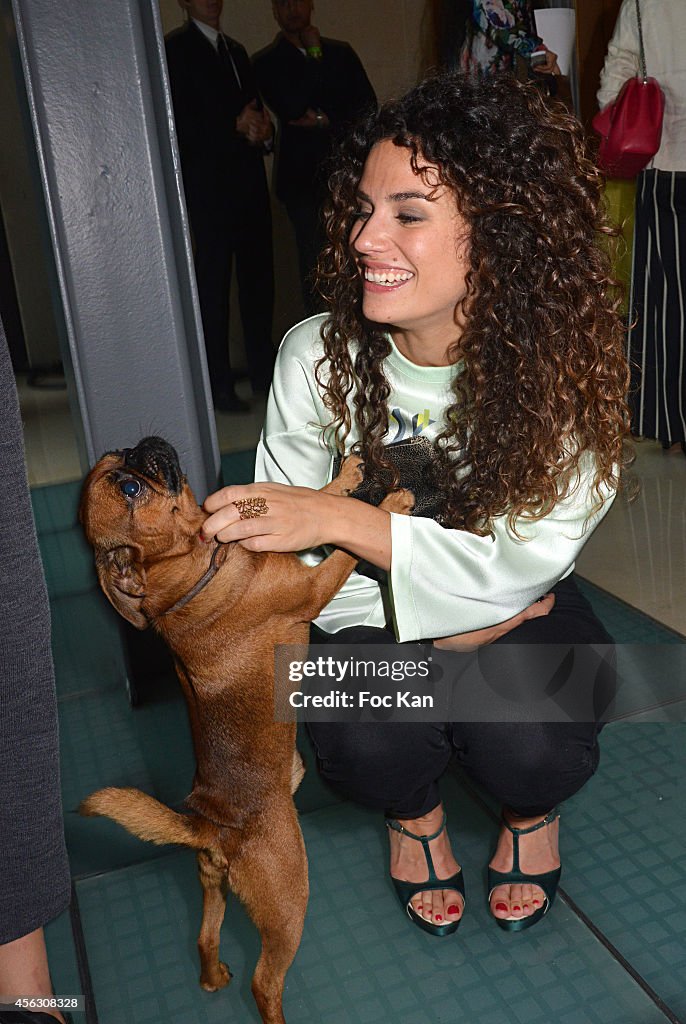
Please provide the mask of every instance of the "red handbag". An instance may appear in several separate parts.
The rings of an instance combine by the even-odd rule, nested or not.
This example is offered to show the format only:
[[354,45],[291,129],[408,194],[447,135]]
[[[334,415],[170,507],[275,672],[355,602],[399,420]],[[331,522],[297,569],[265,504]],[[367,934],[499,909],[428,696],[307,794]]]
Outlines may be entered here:
[[641,67],[641,74],[627,80],[622,87],[616,99],[593,117],[592,126],[601,137],[597,160],[599,167],[609,176],[621,178],[633,178],[646,166],[660,148],[664,107],[664,95],[657,81],[647,76],[642,31],[639,0],[636,0]]

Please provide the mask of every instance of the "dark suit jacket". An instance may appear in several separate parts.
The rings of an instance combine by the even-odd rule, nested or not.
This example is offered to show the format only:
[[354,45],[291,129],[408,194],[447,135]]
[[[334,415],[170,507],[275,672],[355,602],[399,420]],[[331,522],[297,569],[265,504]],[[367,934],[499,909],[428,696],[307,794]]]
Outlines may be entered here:
[[[276,193],[282,199],[312,192],[313,185],[320,184],[320,171],[330,152],[333,141],[352,123],[376,107],[376,96],[359,58],[348,43],[322,38],[323,58],[319,61],[309,58],[279,34],[273,43],[252,57],[258,85],[264,99],[280,120],[276,154]],[[329,119],[330,128],[303,128],[288,124],[303,115],[308,107],[323,110]]]
[[254,196],[267,196],[262,147],[251,146],[235,128],[236,118],[247,103],[258,97],[256,81],[246,50],[235,40],[225,37],[241,83],[228,82],[219,57],[211,43],[192,22],[169,34],[165,40],[169,76],[187,200],[191,207],[196,202],[208,203],[220,195],[238,207]]

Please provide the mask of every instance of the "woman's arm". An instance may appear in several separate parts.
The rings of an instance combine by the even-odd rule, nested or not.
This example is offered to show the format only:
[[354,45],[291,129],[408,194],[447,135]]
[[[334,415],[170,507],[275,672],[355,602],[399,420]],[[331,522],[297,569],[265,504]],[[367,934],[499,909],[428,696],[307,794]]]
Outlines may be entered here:
[[[207,540],[214,538],[222,542],[240,541],[244,547],[254,551],[303,551],[327,545],[343,548],[385,570],[391,567],[391,518],[389,513],[353,498],[336,496],[315,489],[264,482],[250,485],[235,485],[222,488],[207,498],[203,506],[210,516],[203,525],[203,537]],[[234,502],[258,497],[263,498],[268,508],[267,515],[242,520]]]
[[504,516],[494,520],[492,536],[478,536],[458,530],[446,530],[431,520],[391,515],[393,555],[390,578],[397,636],[401,640],[416,640],[428,635],[443,636],[475,630],[506,620],[537,600],[573,569],[575,559],[595,527],[610,508],[615,494],[608,488],[603,489],[603,505],[589,516],[594,507],[593,486],[596,459],[588,455],[582,457],[579,479],[568,496],[560,499],[548,515],[535,521],[520,518],[516,524],[519,537],[512,533]]
[[[331,544],[349,551],[387,571],[391,568],[391,530],[389,513],[352,498],[334,496],[311,489],[268,483],[244,486],[226,487],[208,497],[204,507],[213,514],[203,526],[203,536],[209,539],[213,537],[225,542],[238,541],[252,551],[291,551]],[[531,618],[547,615],[555,604],[554,594],[547,594],[521,611],[503,621],[484,628],[441,638],[435,641],[436,647],[465,653],[492,642]],[[258,496],[265,499],[269,511],[264,518],[241,520],[239,512],[233,502]]]
[[601,109],[616,98],[622,86],[627,79],[637,74],[639,70],[639,58],[638,29],[635,0],[624,0],[618,16],[613,35],[610,41],[600,79],[600,86],[597,96],[598,102]]
[[[296,551],[328,543],[343,547],[383,568],[389,568],[397,636],[402,641],[461,634],[503,623],[533,604],[570,570],[588,536],[610,507],[614,495],[608,489],[603,505],[587,523],[591,507],[594,460],[587,456],[576,486],[543,520],[519,520],[520,538],[511,533],[503,516],[494,523],[493,536],[483,537],[457,530],[446,530],[432,520],[389,514],[352,498],[336,497],[308,489],[267,483],[226,488],[209,497],[204,505],[211,514],[203,529],[204,535],[222,540],[239,540],[253,550]],[[262,518],[241,520],[233,501],[256,496],[264,497],[270,512]]]

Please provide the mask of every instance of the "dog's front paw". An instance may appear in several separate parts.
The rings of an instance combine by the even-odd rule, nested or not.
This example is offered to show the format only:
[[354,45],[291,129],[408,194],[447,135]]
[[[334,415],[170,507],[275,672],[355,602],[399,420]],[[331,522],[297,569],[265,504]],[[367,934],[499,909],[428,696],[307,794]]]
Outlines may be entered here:
[[403,488],[401,488],[386,495],[381,503],[380,507],[389,512],[404,514],[409,514],[413,511],[415,504],[415,499],[412,492]]
[[205,991],[212,992],[216,991],[228,985],[232,977],[231,973],[227,965],[221,961],[217,961],[211,968],[203,969],[200,979],[200,985]]
[[364,470],[364,464],[362,459],[358,456],[354,455],[350,455],[343,460],[339,473],[329,486],[334,493],[341,495],[348,495],[355,491],[363,482]]

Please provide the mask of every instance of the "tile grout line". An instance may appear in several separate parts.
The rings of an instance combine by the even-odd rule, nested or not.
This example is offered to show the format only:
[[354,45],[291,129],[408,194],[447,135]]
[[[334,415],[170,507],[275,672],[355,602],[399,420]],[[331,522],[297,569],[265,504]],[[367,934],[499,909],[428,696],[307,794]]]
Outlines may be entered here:
[[[660,996],[577,904],[561,886],[558,890],[559,896],[565,904],[579,920],[595,937],[619,965],[645,993],[670,1024],[686,1024],[684,1020],[676,1015]],[[473,787],[467,779],[461,777],[459,781],[467,794],[492,820],[499,822],[499,817]]]
[[559,892],[564,902],[569,908],[598,940],[616,961],[640,987],[671,1024],[684,1024],[683,1019],[678,1017],[659,995],[610,941],[578,905],[567,893],[564,889],[560,888]]
[[91,975],[89,966],[84,933],[81,918],[75,883],[72,879],[71,900],[69,911],[70,919],[79,975],[85,1001],[85,1012],[86,1024],[99,1024]]

